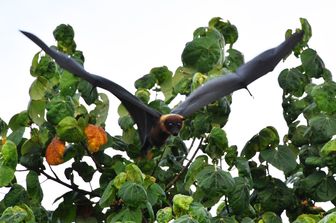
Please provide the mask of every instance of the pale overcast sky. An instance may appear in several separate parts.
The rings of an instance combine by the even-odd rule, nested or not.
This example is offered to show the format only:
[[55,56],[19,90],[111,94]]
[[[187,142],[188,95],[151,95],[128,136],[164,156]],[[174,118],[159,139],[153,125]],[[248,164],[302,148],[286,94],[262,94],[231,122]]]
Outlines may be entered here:
[[[299,0],[284,0],[280,1],[262,0],[253,1],[243,0],[127,0],[122,1],[104,0],[97,1],[81,0],[60,0],[56,1],[46,0],[2,0],[0,4],[0,28],[1,32],[0,51],[0,68],[1,77],[0,98],[1,102],[0,117],[7,122],[13,114],[26,109],[29,100],[28,91],[33,78],[28,74],[33,55],[40,49],[17,31],[21,29],[32,32],[41,38],[49,45],[54,44],[52,32],[57,25],[63,23],[73,25],[77,47],[84,52],[86,59],[85,66],[88,71],[104,76],[120,84],[134,93],[133,81],[147,73],[153,67],[165,65],[173,72],[181,63],[180,56],[185,44],[192,39],[192,33],[197,27],[206,26],[211,17],[220,17],[237,26],[240,36],[234,47],[243,52],[247,61],[264,50],[277,45],[284,40],[284,33],[289,28],[300,28],[299,17],[307,18],[313,29],[313,36],[309,45],[316,50],[332,73],[336,71],[335,57],[336,47],[335,43],[336,37],[335,25],[336,15],[333,1]],[[283,68],[297,65],[299,61],[291,58],[272,72],[249,86],[254,98],[245,91],[236,92],[233,97],[232,111],[229,122],[225,128],[230,144],[237,144],[241,148],[249,138],[268,125],[278,128],[281,138],[287,129],[282,117],[281,98],[282,92],[277,83],[277,76]],[[119,133],[115,111],[120,102],[112,96],[110,100],[110,115],[107,122],[109,132],[113,134]],[[43,201],[48,209],[55,197],[61,195],[62,190]]]

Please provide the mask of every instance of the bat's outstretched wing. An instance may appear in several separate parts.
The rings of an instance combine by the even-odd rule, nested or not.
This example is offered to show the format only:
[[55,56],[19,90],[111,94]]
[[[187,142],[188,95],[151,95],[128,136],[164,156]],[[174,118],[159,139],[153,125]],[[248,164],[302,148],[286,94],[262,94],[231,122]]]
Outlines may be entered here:
[[301,41],[303,35],[303,31],[295,33],[277,47],[267,50],[246,63],[239,67],[235,73],[232,73],[215,78],[205,83],[205,84],[194,91],[187,97],[185,101],[173,109],[172,113],[179,114],[183,116],[187,116],[192,114],[201,108],[239,89],[248,87],[247,85],[264,75],[273,70],[277,64],[291,52],[297,43]]
[[67,55],[47,46],[43,41],[33,34],[29,33],[30,32],[20,31],[27,37],[40,47],[51,57],[64,69],[81,78],[89,82],[94,86],[102,88],[110,92],[118,98],[126,108],[137,125],[140,138],[143,145],[147,144],[147,138],[153,125],[157,123],[161,115],[159,112],[147,106],[143,103],[136,97],[125,89],[112,81],[100,76],[92,74],[84,70],[81,64],[71,58]]

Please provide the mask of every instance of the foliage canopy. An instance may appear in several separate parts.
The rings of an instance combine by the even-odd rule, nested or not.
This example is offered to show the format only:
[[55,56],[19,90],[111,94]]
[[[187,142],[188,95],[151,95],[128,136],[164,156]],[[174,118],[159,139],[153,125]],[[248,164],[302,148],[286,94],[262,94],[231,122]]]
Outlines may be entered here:
[[[262,223],[281,222],[280,216],[284,211],[292,223],[335,222],[336,212],[315,206],[316,202],[336,202],[336,182],[334,177],[336,170],[336,83],[332,81],[332,75],[314,49],[309,48],[308,42],[312,34],[310,24],[304,19],[299,19],[305,34],[303,41],[295,48],[294,53],[300,64],[296,67],[283,70],[277,79],[283,91],[283,114],[288,126],[288,133],[281,141],[276,129],[270,125],[263,128],[240,149],[230,143],[223,128],[229,117],[232,98],[227,96],[207,106],[187,119],[178,137],[170,137],[163,149],[153,148],[151,159],[139,159],[140,143],[133,121],[123,106],[119,106],[119,125],[122,130],[121,136],[111,136],[104,129],[109,107],[108,97],[90,84],[61,69],[49,56],[39,52],[33,57],[30,73],[35,79],[29,90],[30,100],[26,110],[16,114],[7,123],[0,119],[1,144],[0,149],[0,186],[10,188],[0,204],[0,222],[152,222],[166,223],[172,220],[177,223],[194,222],[258,222]],[[212,18],[207,27],[201,27],[195,30],[192,40],[186,44],[181,57],[183,66],[172,72],[165,66],[152,68],[149,73],[135,81],[135,95],[145,103],[163,113],[168,113],[173,106],[172,101],[177,95],[186,95],[211,78],[233,72],[245,61],[242,53],[233,47],[238,38],[238,30],[236,26],[219,18]],[[55,29],[56,48],[84,64],[84,54],[76,48],[72,26],[62,24]],[[69,188],[68,192],[57,199],[60,203],[55,211],[48,211],[40,205],[44,195],[40,182],[44,177]],[[54,171],[50,175],[46,169],[58,168],[49,165],[59,165],[66,163],[70,166],[63,171],[67,181],[62,181]],[[15,174],[19,165],[27,170],[26,185],[20,185],[16,180]],[[91,182],[94,176],[99,176],[99,186],[88,191],[81,188],[78,182]],[[270,164],[284,174],[285,181],[278,179],[269,172]],[[126,155],[107,155],[110,150],[122,150]],[[209,210],[219,203],[214,215]],[[150,96],[152,92],[159,96],[154,99]],[[83,158],[89,158],[93,162],[86,162]],[[293,31],[287,30],[286,37]]]

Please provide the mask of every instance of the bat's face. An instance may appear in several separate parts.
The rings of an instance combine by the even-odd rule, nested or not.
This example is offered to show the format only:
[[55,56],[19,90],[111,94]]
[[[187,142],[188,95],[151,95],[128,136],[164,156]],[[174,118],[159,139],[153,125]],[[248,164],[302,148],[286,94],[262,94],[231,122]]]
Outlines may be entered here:
[[184,117],[180,115],[176,114],[170,114],[166,115],[163,115],[160,120],[162,128],[164,131],[172,135],[177,136],[180,130],[183,126]]

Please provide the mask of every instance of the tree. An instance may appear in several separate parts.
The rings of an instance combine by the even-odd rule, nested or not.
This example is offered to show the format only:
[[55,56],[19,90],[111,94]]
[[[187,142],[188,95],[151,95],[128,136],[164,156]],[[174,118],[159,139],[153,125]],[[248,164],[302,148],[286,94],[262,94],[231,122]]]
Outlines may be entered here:
[[[267,126],[251,138],[242,149],[229,144],[223,127],[227,122],[230,112],[231,96],[225,97],[209,105],[187,119],[178,137],[170,137],[165,146],[152,149],[151,157],[140,158],[140,143],[133,121],[121,104],[118,110],[120,127],[123,131],[121,136],[112,136],[104,130],[109,104],[107,96],[88,83],[59,68],[50,57],[39,52],[34,56],[30,72],[35,79],[30,88],[30,100],[27,110],[14,115],[8,124],[0,120],[1,143],[0,156],[0,186],[11,188],[0,203],[0,222],[151,222],[214,222],[281,222],[280,215],[285,211],[291,222],[327,222],[336,218],[333,209],[327,211],[315,206],[315,202],[336,201],[335,160],[336,143],[333,138],[336,133],[336,84],[315,50],[308,47],[308,42],[311,36],[311,27],[305,19],[299,19],[305,34],[303,41],[294,49],[294,55],[302,61],[298,67],[283,70],[279,76],[279,84],[283,91],[283,113],[288,126],[288,133],[281,142],[276,128]],[[173,106],[172,101],[178,95],[187,95],[194,89],[214,76],[235,71],[244,61],[243,53],[232,47],[238,38],[237,28],[228,21],[213,17],[208,26],[195,29],[193,40],[187,43],[182,55],[182,65],[174,73],[164,66],[151,69],[149,73],[135,81],[136,95],[145,103],[163,113],[168,113]],[[69,188],[69,192],[58,198],[61,202],[55,211],[47,211],[42,206],[43,190],[40,184],[40,175]],[[72,27],[68,25],[59,25],[54,32],[57,49],[68,54],[83,64],[84,60],[83,52],[77,50]],[[46,168],[64,163],[72,164],[63,172],[68,181],[62,181],[56,173],[48,174]],[[85,182],[91,182],[95,175],[99,175],[99,187],[85,190],[80,187],[77,175]],[[25,187],[17,183],[15,176],[19,164],[27,171]],[[283,172],[287,180],[276,179],[269,170],[270,165]],[[122,150],[126,155],[108,155],[106,151]],[[216,214],[210,214],[209,210],[219,203]],[[85,162],[83,158],[91,158],[93,164]],[[232,168],[238,169],[238,174],[233,173]],[[157,97],[150,99],[154,91]],[[288,30],[286,36],[293,32]]]

